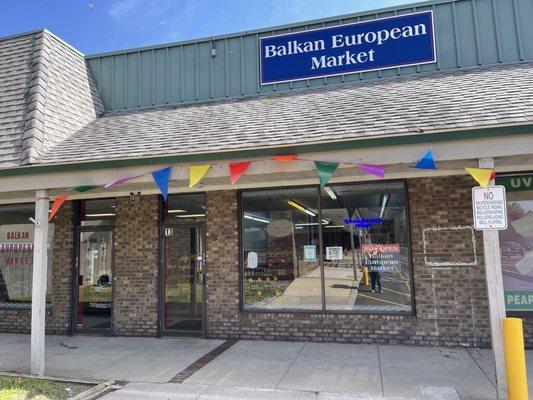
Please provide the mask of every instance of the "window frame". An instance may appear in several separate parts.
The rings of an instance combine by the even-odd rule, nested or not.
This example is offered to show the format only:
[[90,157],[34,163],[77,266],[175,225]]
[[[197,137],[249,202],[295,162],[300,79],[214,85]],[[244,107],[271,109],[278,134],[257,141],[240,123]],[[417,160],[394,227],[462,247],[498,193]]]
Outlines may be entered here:
[[[344,186],[355,186],[373,183],[378,183],[401,182],[404,190],[404,205],[407,235],[406,236],[408,251],[408,263],[410,275],[410,297],[411,311],[363,310],[335,310],[327,309],[325,287],[323,251],[323,237],[322,226],[320,226],[319,233],[319,267],[321,271],[321,286],[322,308],[319,310],[309,310],[293,308],[277,309],[246,309],[244,302],[244,248],[243,244],[244,232],[244,226],[243,222],[244,214],[244,202],[243,193],[250,192],[257,192],[277,188],[272,186],[267,187],[247,189],[240,189],[237,191],[238,201],[238,208],[237,212],[238,224],[238,249],[239,253],[238,262],[239,291],[238,295],[239,301],[239,313],[244,314],[336,314],[363,315],[369,315],[416,316],[415,290],[414,285],[413,257],[411,236],[410,215],[409,208],[408,187],[406,179],[389,179],[391,180],[347,182],[343,182],[328,184],[327,187]],[[322,206],[321,202],[322,190],[319,185],[314,184],[312,185],[299,185],[276,187],[281,189],[316,188],[317,197],[318,215],[319,220],[321,220],[322,212]]]

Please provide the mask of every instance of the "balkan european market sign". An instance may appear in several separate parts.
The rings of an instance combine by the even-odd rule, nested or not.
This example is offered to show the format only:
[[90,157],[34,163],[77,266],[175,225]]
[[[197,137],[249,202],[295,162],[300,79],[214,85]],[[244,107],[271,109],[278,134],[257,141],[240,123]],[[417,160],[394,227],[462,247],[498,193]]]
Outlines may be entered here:
[[432,63],[436,62],[433,16],[432,11],[428,11],[344,25],[260,38],[260,69],[261,85],[359,72],[404,66]]

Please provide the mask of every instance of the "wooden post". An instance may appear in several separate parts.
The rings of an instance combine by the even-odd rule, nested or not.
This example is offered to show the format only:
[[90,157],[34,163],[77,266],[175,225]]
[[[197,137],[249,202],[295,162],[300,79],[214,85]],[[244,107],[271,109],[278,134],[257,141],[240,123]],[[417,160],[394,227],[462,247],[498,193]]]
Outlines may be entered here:
[[[491,334],[491,339],[495,365],[496,377],[497,396],[498,400],[507,400],[507,389],[503,334],[503,319],[506,318],[505,301],[504,295],[499,240],[499,234],[497,230],[484,230],[483,235],[484,255],[488,296],[490,316]],[[494,160],[490,158],[479,159],[479,168],[494,168]],[[493,179],[488,185],[494,185]]]
[[37,190],[36,194],[34,239],[33,262],[32,289],[31,337],[31,373],[35,375],[43,376],[45,364],[45,323],[46,301],[47,273],[47,253],[48,231],[49,202],[47,190]]

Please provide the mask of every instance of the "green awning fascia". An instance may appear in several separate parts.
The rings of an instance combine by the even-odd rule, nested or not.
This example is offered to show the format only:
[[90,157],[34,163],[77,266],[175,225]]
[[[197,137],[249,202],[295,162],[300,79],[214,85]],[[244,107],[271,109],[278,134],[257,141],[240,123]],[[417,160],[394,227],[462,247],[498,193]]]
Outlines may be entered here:
[[0,169],[0,177],[66,172],[95,170],[111,168],[120,168],[166,164],[172,164],[216,162],[225,160],[270,157],[285,154],[297,154],[370,148],[451,141],[533,134],[533,124],[519,125],[493,127],[419,134],[391,136],[380,136],[368,138],[294,145],[289,145],[251,149],[234,150],[208,153],[200,153],[177,155],[167,155],[130,159],[117,159],[88,161],[76,163],[38,164],[29,166],[15,167]]

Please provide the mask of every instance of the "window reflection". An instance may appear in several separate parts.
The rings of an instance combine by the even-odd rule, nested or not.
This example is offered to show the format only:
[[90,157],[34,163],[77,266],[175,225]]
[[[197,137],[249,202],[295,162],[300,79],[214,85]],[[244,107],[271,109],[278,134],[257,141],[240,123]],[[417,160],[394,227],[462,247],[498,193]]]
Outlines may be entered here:
[[506,188],[508,229],[499,231],[500,249],[506,309],[510,312],[529,313],[533,312],[533,175],[527,175],[505,176],[497,178],[497,184],[503,184]]
[[388,183],[333,186],[324,188],[321,196],[323,225],[323,243],[326,309],[333,310],[387,311],[411,311],[410,269],[409,262],[403,182],[388,182]]
[[[4,205],[0,206],[0,302],[1,306],[20,307],[31,306],[32,288],[33,255],[34,237],[34,224],[28,220],[35,215],[35,203]],[[48,235],[48,249],[47,288],[46,301],[51,302],[52,274],[52,242],[54,231],[54,224],[49,224]]]
[[279,309],[322,309],[320,278],[321,279],[318,255],[318,223],[317,192],[316,188],[303,188],[247,192],[243,194],[243,212],[244,290],[244,308]]
[[[320,191],[317,187],[251,191],[242,193],[243,207],[242,222],[243,274],[243,303],[245,309],[288,309],[384,312],[408,312],[412,310],[408,237],[405,204],[405,190],[403,182],[381,182],[377,183],[328,186]],[[322,228],[322,240],[318,233]]]

